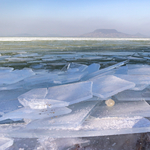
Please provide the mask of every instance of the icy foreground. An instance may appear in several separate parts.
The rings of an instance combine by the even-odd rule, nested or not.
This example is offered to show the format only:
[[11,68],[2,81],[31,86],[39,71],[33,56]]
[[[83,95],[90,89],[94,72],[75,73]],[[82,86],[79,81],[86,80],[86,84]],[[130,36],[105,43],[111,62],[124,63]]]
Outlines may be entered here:
[[[135,65],[125,64],[129,61],[124,61],[114,65],[101,69],[99,64],[94,63],[89,66],[75,63],[66,64],[60,71],[51,71],[53,72],[44,71],[39,73],[31,69],[16,70],[10,67],[0,68],[0,72],[1,76],[0,80],[1,88],[0,86],[1,92],[0,100],[3,100],[0,105],[7,104],[4,108],[0,107],[0,135],[8,138],[39,138],[39,141],[50,138],[68,138],[72,137],[76,138],[81,137],[85,137],[109,135],[136,133],[149,132],[150,128],[150,122],[148,118],[150,117],[150,106],[146,101],[150,101],[150,86],[149,88],[150,80],[149,76],[150,66],[148,65]],[[5,146],[8,147],[12,145],[12,141],[0,139],[0,148]],[[106,102],[109,98],[113,103],[113,105],[108,106]]]

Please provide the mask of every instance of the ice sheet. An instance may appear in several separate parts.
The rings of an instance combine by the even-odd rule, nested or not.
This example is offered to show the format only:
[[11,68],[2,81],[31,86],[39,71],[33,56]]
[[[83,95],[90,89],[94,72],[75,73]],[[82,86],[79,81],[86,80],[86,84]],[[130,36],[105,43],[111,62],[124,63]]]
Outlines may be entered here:
[[31,90],[26,93],[19,96],[18,99],[21,104],[26,107],[27,106],[28,106],[33,109],[43,109],[49,107],[60,107],[67,106],[71,104],[78,103],[78,102],[86,100],[93,97],[92,92],[92,82],[78,82],[80,83],[76,83],[70,84],[57,86],[46,88],[40,88]]
[[128,90],[121,92],[115,95],[115,97],[118,99],[116,100],[123,101],[138,101],[143,100],[150,101],[150,93],[149,89],[145,89],[141,91]]
[[33,69],[25,69],[27,68],[20,70],[15,70],[8,73],[2,74],[1,73],[0,80],[0,85],[7,84],[12,84],[24,79],[31,76],[35,75],[35,73],[31,70]]
[[49,118],[37,121],[34,121],[27,125],[27,128],[30,129],[63,129],[74,128],[78,126],[83,122],[94,107],[97,103],[97,101],[89,101],[85,102],[82,102],[68,106],[70,107],[67,107],[73,111],[69,114],[62,116],[54,118],[53,119]]
[[119,63],[118,63],[114,65],[107,67],[103,69],[101,69],[95,72],[88,75],[87,75],[85,79],[87,80],[94,77],[107,72],[114,69],[119,67],[127,63],[129,61],[124,61]]
[[46,118],[51,117],[67,114],[71,112],[71,109],[70,109],[66,107],[53,108],[43,109],[42,110],[38,109],[32,109],[28,107],[24,107],[20,109],[17,109],[17,110],[4,114],[1,118],[0,116],[0,121],[8,119],[14,120],[14,122],[17,118],[18,120],[27,119],[32,119],[30,120],[42,119]]
[[48,90],[47,92],[47,88],[37,88],[39,89],[35,89],[28,91],[29,92],[23,94],[18,97],[19,102],[23,105],[23,106],[32,108],[33,109],[45,109],[49,107],[61,107],[68,106],[68,103],[66,102],[64,102],[56,100],[49,99],[45,98],[47,94]]
[[135,117],[133,116],[149,117],[150,115],[150,108],[149,104],[145,101],[139,101],[135,102],[115,102],[115,105],[111,107],[106,106],[106,104],[104,102],[101,104],[97,106],[96,107],[92,113],[91,116],[95,117],[95,118],[112,117]]
[[93,82],[93,87],[92,89],[93,95],[101,98],[106,99],[120,92],[134,87],[135,85],[134,83],[130,82],[127,81],[116,77],[112,75],[107,75],[105,76],[97,78],[98,77],[96,77],[90,80],[91,81]]
[[64,101],[70,103],[68,104],[73,104],[78,102],[83,101],[87,99],[92,98],[92,82],[80,82],[76,83],[70,84],[58,86],[48,88],[48,92],[45,98],[50,99],[61,101]]
[[120,74],[116,74],[114,75],[120,78],[128,81],[133,82],[136,84],[150,84],[150,76],[148,75],[128,75]]
[[4,137],[0,137],[0,150],[5,150],[12,145],[13,145],[13,139],[6,138]]

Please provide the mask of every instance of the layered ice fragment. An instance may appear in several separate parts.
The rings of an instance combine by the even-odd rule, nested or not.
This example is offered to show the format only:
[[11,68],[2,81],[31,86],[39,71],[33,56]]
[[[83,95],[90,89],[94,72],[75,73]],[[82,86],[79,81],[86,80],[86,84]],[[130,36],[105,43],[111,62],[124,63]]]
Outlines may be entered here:
[[133,116],[149,117],[150,115],[150,108],[149,104],[146,101],[142,100],[144,101],[128,102],[116,102],[114,106],[112,107],[108,107],[106,104],[102,103],[95,108],[91,115],[92,116],[96,118],[111,117],[135,117]]
[[149,89],[145,89],[141,91],[128,90],[121,92],[115,95],[115,99],[116,97],[118,101],[139,101],[143,100],[150,101],[150,90]]
[[93,95],[101,98],[106,99],[120,92],[134,87],[135,85],[134,83],[121,79],[112,75],[105,75],[107,76],[97,77],[96,77],[90,80],[91,81],[93,81],[93,87],[92,89]]
[[88,75],[87,75],[85,79],[87,80],[96,76],[98,76],[102,74],[106,73],[110,71],[116,71],[114,69],[119,67],[127,63],[129,61],[124,61],[119,63],[118,63],[114,65],[107,67],[103,69],[101,69],[92,73]]
[[74,128],[78,126],[84,121],[91,111],[95,106],[98,102],[96,101],[89,101],[85,102],[82,102],[75,104],[69,106],[68,108],[72,110],[72,112],[68,114],[61,116],[53,118],[49,118],[41,120],[34,121],[27,125],[27,128],[30,129],[63,129]]
[[49,107],[60,107],[67,106],[71,104],[77,103],[81,101],[88,100],[86,99],[92,98],[92,82],[78,82],[80,83],[75,83],[66,85],[62,85],[53,87],[45,88],[40,88],[31,90],[28,92],[18,97],[19,102],[24,106],[28,106],[33,109],[43,109]]
[[25,69],[27,68],[20,70],[15,70],[7,73],[1,74],[0,79],[0,85],[7,84],[12,84],[24,79],[31,76],[35,75],[35,73],[31,70],[33,69]]
[[8,148],[13,145],[13,139],[2,137],[0,137],[0,150],[6,150]]
[[91,98],[92,98],[92,82],[79,82],[77,83],[76,83],[64,85],[59,86],[51,87],[48,88],[48,92],[45,98],[50,99],[61,101],[65,101],[66,102],[70,105],[71,104],[77,103],[88,99]]
[[16,120],[29,119],[31,120],[42,119],[46,118],[51,117],[67,114],[71,112],[71,109],[70,109],[66,107],[55,108],[41,109],[32,109],[28,107],[24,107],[20,109],[17,109],[17,110],[4,114],[1,118],[0,116],[0,121],[4,120],[9,119],[16,121]]

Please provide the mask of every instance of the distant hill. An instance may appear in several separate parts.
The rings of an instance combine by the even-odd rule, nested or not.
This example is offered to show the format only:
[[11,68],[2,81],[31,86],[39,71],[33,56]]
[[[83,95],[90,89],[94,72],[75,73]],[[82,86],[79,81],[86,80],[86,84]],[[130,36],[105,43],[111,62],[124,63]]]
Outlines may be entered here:
[[118,32],[117,30],[113,29],[98,29],[92,32],[81,35],[79,36],[82,37],[92,37],[107,38],[136,38],[147,37],[143,35],[139,33],[138,33],[134,35],[126,34],[127,33]]

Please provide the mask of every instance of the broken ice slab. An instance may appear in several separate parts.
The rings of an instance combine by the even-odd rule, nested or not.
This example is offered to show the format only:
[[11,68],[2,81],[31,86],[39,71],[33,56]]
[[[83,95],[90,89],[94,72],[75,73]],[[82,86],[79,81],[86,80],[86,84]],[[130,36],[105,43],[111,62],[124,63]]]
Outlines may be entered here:
[[146,101],[142,100],[144,101],[130,102],[115,102],[115,105],[112,107],[108,107],[104,102],[96,106],[96,107],[92,113],[91,112],[91,116],[95,117],[96,118],[114,117],[135,117],[133,116],[149,117],[150,115],[150,107],[149,105]]
[[10,67],[0,67],[0,74],[3,73],[5,73],[10,72],[14,70],[14,68]]
[[68,64],[67,68],[67,72],[70,73],[81,72],[85,70],[88,66],[86,65],[79,64],[75,63],[71,63],[69,64]]
[[128,74],[133,75],[150,75],[150,67],[139,67],[141,68],[130,69],[128,70]]
[[115,70],[115,74],[127,74],[128,68],[127,64],[126,66],[122,66],[118,68]]
[[0,135],[7,135],[10,137],[32,138],[41,138],[45,137],[58,138],[62,138],[81,137],[89,137],[96,136],[115,135],[123,134],[142,133],[149,132],[150,128],[150,122],[148,119],[136,116],[137,117],[115,117],[99,118],[89,117],[85,120],[81,126],[74,127],[70,128],[67,128],[65,123],[64,126],[66,128],[60,128],[58,131],[58,128],[54,129],[50,129],[52,128],[48,125],[48,120],[44,119],[43,127],[42,125],[42,121],[33,121],[32,124],[28,124],[26,128],[22,128],[18,129],[18,128],[12,130],[12,128],[8,128],[2,127],[0,129]]
[[2,137],[0,137],[0,150],[5,150],[9,147],[13,145],[13,139]]
[[120,74],[116,74],[114,75],[120,78],[128,81],[133,82],[136,84],[150,84],[150,76],[148,75],[128,75]]
[[19,102],[17,98],[18,96],[26,92],[26,91],[27,90],[23,89],[19,88],[21,89],[11,90],[1,90],[0,93],[0,112],[8,113],[8,112],[18,109],[19,107],[23,107],[22,106]]
[[45,98],[50,99],[61,101],[64,101],[70,103],[68,104],[72,104],[80,102],[88,99],[93,97],[92,92],[92,82],[80,82],[76,83],[64,85],[52,87],[49,87],[48,89],[47,96],[46,94]]
[[89,80],[93,82],[93,87],[92,89],[93,95],[101,98],[106,99],[120,92],[134,87],[135,85],[134,83],[121,79],[112,75],[106,75],[106,76],[91,78],[93,79]]
[[46,118],[51,117],[62,115],[70,113],[72,110],[66,107],[53,108],[43,109],[42,110],[38,109],[32,109],[28,107],[24,107],[20,109],[17,109],[17,110],[4,114],[1,118],[0,116],[0,121],[8,119],[14,120],[14,121],[16,120],[29,119],[31,120],[42,119]]
[[31,76],[35,75],[35,73],[31,70],[33,69],[29,69],[25,68],[26,69],[19,70],[15,70],[8,73],[1,74],[0,79],[0,85],[7,84],[12,84],[19,81]]
[[29,106],[30,108],[37,109],[41,109],[49,107],[60,107],[67,106],[71,104],[78,103],[78,102],[86,100],[93,97],[92,92],[92,82],[78,82],[80,83],[76,83],[64,85],[51,87],[47,88],[43,88],[33,89],[26,93],[18,97],[19,102],[24,106]]
[[145,88],[149,86],[149,84],[135,84],[137,85],[133,88],[130,89],[132,90],[136,90],[136,91],[140,90],[144,90]]
[[39,88],[37,89],[33,89],[24,94],[20,95],[18,98],[19,102],[25,107],[30,107],[32,109],[45,109],[49,107],[61,107],[68,106],[68,103],[66,102],[50,99],[45,98],[47,94],[48,90],[47,92],[47,88]]
[[139,101],[143,100],[150,101],[150,90],[148,89],[143,89],[145,90],[141,91],[128,90],[121,92],[115,95],[115,99],[116,97],[118,101]]
[[8,58],[4,59],[10,62],[19,62],[30,61],[34,59],[32,58],[16,58],[18,57],[14,58],[10,57],[12,58]]
[[94,77],[102,74],[114,69],[126,64],[127,63],[128,63],[127,59],[126,61],[121,62],[111,66],[107,67],[103,69],[101,69],[86,76],[84,80],[87,80]]
[[139,62],[143,61],[147,61],[143,58],[141,58],[130,56],[129,55],[128,60],[137,61],[141,61]]
[[54,82],[54,83],[59,84],[63,84],[73,82],[80,81],[78,80],[83,79],[84,81],[84,77],[86,78],[85,76],[90,74],[98,70],[99,70],[100,65],[95,63],[92,64],[88,66],[74,63],[73,63],[69,64],[70,65],[64,67],[64,68],[61,69],[64,71],[66,67],[67,70],[65,71],[67,72],[63,72],[59,74],[57,79]]
[[82,102],[75,104],[69,106],[68,108],[72,110],[72,112],[68,114],[61,116],[60,116],[53,118],[49,118],[41,120],[34,121],[28,124],[27,127],[29,129],[65,129],[74,128],[80,125],[86,118],[92,110],[96,105],[99,102],[95,101],[88,101],[86,102]]

